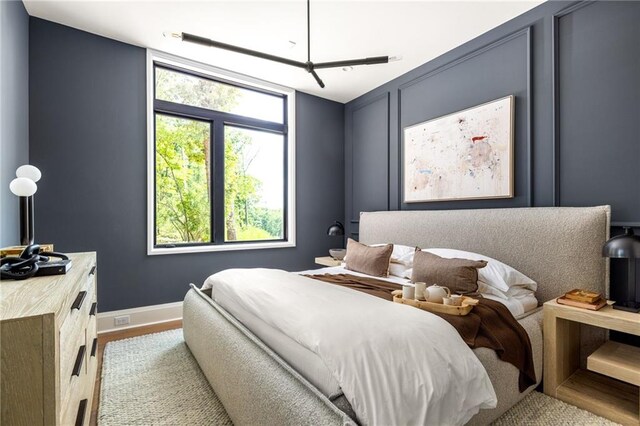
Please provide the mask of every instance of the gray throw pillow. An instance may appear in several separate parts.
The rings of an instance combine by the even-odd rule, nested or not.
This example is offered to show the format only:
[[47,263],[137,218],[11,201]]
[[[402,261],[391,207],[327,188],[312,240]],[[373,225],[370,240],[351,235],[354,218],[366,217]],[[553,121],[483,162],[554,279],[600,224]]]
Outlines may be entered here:
[[443,258],[428,252],[417,250],[414,256],[412,278],[412,282],[425,282],[427,286],[435,284],[446,287],[453,293],[472,293],[477,291],[478,287],[478,269],[484,268],[487,264],[485,260],[479,261],[456,258],[451,259]]
[[393,251],[393,244],[388,244],[384,246],[378,246],[374,247],[363,244],[349,238],[347,242],[346,269],[378,277],[387,277],[389,272],[389,267],[391,255]]

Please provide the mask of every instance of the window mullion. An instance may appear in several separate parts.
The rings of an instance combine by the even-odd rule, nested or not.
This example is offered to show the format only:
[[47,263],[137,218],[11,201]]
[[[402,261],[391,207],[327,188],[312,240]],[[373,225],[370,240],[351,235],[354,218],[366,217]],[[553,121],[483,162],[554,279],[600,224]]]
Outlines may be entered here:
[[225,192],[224,173],[225,175],[224,160],[225,147],[224,138],[224,123],[221,119],[213,122],[213,135],[212,160],[213,192],[212,196],[213,204],[212,210],[213,222],[213,242],[216,244],[223,244],[225,240]]

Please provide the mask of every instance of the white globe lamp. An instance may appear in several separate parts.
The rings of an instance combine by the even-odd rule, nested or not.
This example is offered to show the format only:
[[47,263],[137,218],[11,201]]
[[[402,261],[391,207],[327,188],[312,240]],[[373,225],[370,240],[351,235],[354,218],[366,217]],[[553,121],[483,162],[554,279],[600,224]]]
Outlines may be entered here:
[[32,165],[21,165],[16,171],[16,176],[20,178],[28,178],[34,182],[38,182],[41,178],[42,175],[40,170],[36,167]]
[[12,180],[9,186],[12,193],[17,196],[22,197],[29,197],[33,195],[37,191],[37,187],[36,183],[32,180],[28,178],[24,177],[19,177]]

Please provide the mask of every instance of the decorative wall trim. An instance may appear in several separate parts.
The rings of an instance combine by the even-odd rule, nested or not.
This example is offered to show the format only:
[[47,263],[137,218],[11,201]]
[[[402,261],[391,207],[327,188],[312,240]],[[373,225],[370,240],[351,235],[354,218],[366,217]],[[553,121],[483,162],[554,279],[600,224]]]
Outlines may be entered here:
[[[390,115],[389,92],[387,91],[364,101],[354,106],[349,113],[350,117],[349,135],[350,143],[348,144],[351,151],[350,154],[350,166],[351,174],[350,179],[351,195],[349,203],[349,210],[350,223],[359,223],[359,218],[360,212],[357,212],[358,217],[354,218],[355,213],[353,204],[354,184],[353,174],[354,166],[354,160],[353,149],[354,145],[353,128],[353,115],[359,110],[381,100],[386,97],[387,101],[386,109],[387,107],[387,133],[386,137],[387,153],[387,159],[390,152]],[[387,160],[387,185],[388,187],[390,180],[389,162]],[[389,188],[387,187],[387,211],[389,208]]]
[[559,73],[559,22],[561,18],[593,3],[595,1],[589,0],[587,1],[578,1],[572,4],[552,15],[551,36],[551,68],[552,110],[552,122],[553,174],[553,198],[554,206],[561,206],[560,179],[560,138]]
[[[527,190],[526,198],[526,202],[529,207],[533,207],[533,153],[532,146],[533,128],[532,124],[533,116],[533,93],[532,86],[533,72],[532,68],[533,64],[532,57],[533,53],[532,24],[520,29],[468,53],[436,68],[399,86],[397,98],[397,111],[398,117],[401,117],[402,111],[402,91],[416,84],[490,50],[522,36],[526,36],[526,59],[527,63],[526,68],[526,81],[527,105],[526,130],[527,180],[526,186]],[[398,147],[398,162],[402,161],[403,130],[399,118],[397,127]],[[403,180],[402,165],[400,164],[398,171],[398,205],[400,210],[402,210],[402,190]]]
[[526,33],[529,33],[531,26],[527,26],[520,29],[481,47],[442,65],[405,83],[404,83],[399,86],[399,92],[430,77],[453,67],[503,44],[516,38]]
[[533,72],[532,68],[533,64],[532,58],[533,50],[533,43],[531,34],[532,30],[532,26],[528,26],[525,30],[527,51],[526,53],[527,65],[527,74],[526,78],[527,84],[527,127],[526,134],[527,139],[526,143],[527,157],[527,168],[528,166],[527,177],[528,181],[527,186],[527,203],[529,207],[533,207],[534,186],[533,185],[533,152],[532,148],[533,128],[532,124],[533,116],[533,92],[532,88]]
[[[97,330],[99,334],[155,324],[182,319],[182,302],[171,303],[134,308],[100,313],[97,314]],[[122,316],[130,316],[129,324],[122,326],[115,326],[115,318]]]

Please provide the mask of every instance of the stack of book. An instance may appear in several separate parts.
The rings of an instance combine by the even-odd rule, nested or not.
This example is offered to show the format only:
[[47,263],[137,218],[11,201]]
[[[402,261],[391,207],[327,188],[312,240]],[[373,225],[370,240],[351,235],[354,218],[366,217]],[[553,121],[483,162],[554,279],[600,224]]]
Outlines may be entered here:
[[586,290],[574,289],[557,299],[557,303],[572,306],[592,310],[598,310],[607,304],[606,299],[599,293]]
[[[0,248],[0,259],[8,256],[20,256],[23,251],[27,246],[12,246],[10,247],[6,247]],[[40,244],[40,252],[54,252],[54,244]]]

